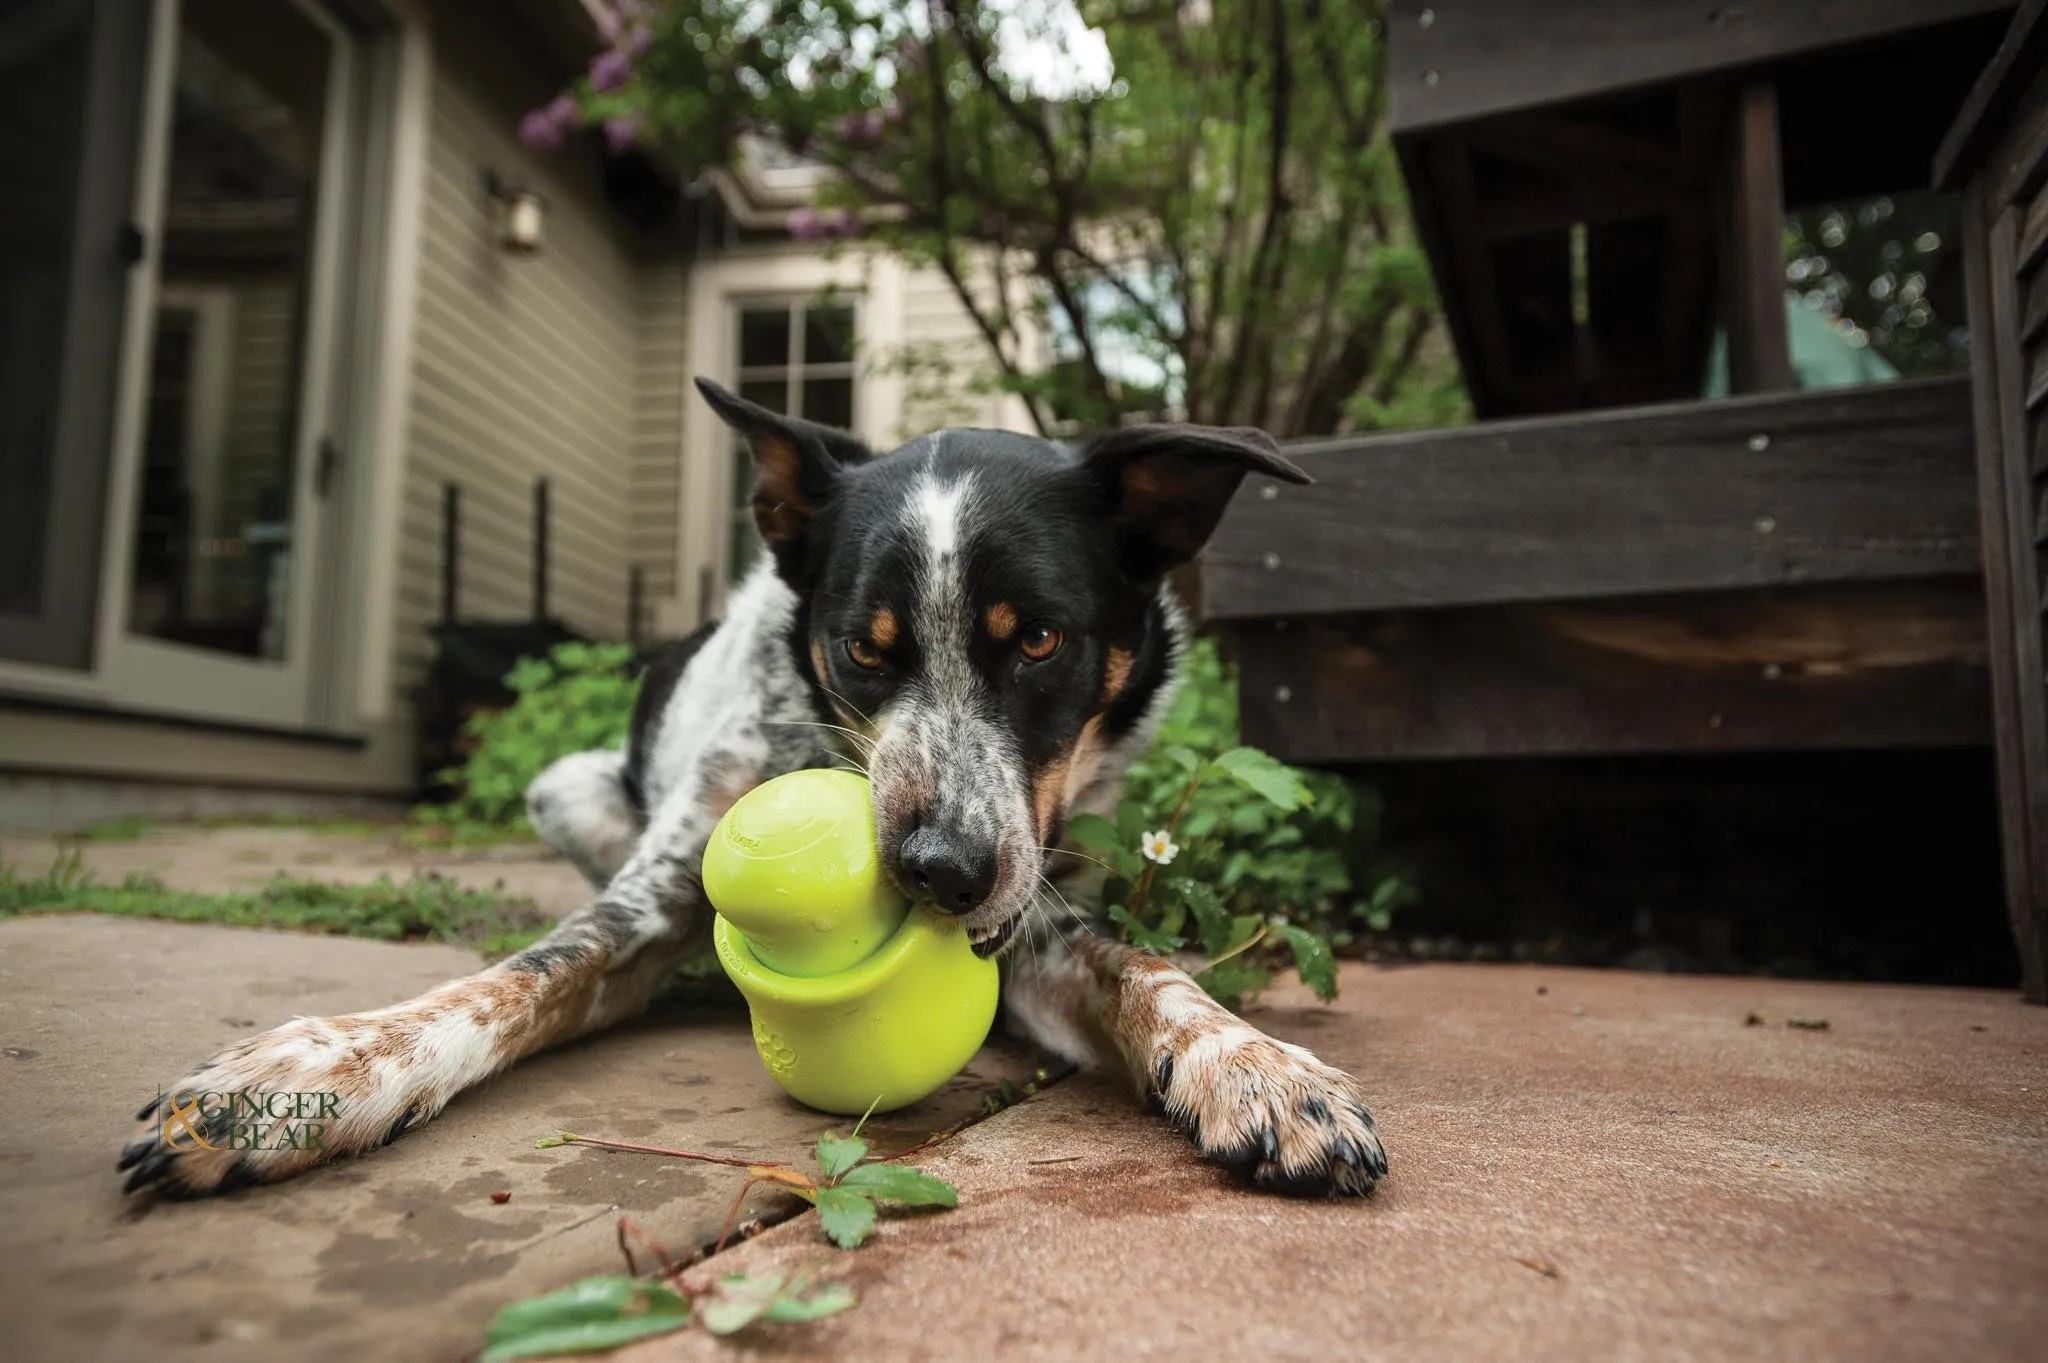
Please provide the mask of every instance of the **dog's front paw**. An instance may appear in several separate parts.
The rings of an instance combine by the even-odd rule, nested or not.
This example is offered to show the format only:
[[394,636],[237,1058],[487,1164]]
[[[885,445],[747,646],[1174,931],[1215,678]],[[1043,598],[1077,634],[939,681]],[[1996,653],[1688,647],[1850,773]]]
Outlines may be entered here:
[[205,1197],[290,1178],[325,1160],[383,1145],[436,1110],[406,1078],[415,1065],[404,1039],[366,1017],[326,1019],[300,1018],[235,1045],[161,1092],[137,1114],[138,1129],[121,1153],[117,1168],[128,1173],[124,1192],[151,1189],[169,1198]]
[[1156,1053],[1150,1070],[1154,1093],[1170,1120],[1190,1134],[1205,1158],[1248,1176],[1259,1188],[1300,1195],[1354,1195],[1367,1193],[1387,1171],[1386,1155],[1355,1080],[1300,1047],[1275,1040],[1234,1019],[1226,1027]]

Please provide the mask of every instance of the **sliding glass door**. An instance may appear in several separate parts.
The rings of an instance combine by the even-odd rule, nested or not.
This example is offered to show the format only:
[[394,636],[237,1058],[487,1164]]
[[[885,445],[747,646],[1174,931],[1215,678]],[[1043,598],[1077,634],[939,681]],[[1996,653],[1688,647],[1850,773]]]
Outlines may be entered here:
[[7,204],[0,214],[0,516],[0,657],[77,671],[93,667],[124,303],[137,245],[129,228],[150,12],[129,0],[37,0],[0,8],[0,181]]
[[327,496],[338,470],[341,261],[352,247],[360,107],[357,44],[351,32],[313,0],[40,0],[41,25],[0,18],[0,182],[28,185],[27,214],[0,214],[0,468],[9,490],[0,535],[0,658],[89,672],[95,699],[123,708],[297,727],[311,721],[311,674],[322,646],[319,566]]

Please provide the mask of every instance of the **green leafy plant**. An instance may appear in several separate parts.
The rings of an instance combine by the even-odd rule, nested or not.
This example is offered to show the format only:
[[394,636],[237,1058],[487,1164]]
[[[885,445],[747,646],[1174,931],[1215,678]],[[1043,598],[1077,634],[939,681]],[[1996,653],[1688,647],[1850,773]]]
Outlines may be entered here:
[[633,669],[633,649],[624,645],[561,644],[543,658],[522,658],[504,678],[515,699],[508,708],[472,715],[462,730],[470,746],[465,762],[436,774],[438,779],[455,783],[459,793],[446,804],[420,806],[412,812],[417,825],[446,830],[446,841],[461,843],[528,831],[524,809],[525,789],[546,766],[562,757],[592,749],[617,748],[626,740],[639,683]]
[[785,227],[797,239],[852,237],[943,275],[982,341],[977,369],[1018,399],[1042,431],[1176,412],[1195,422],[1259,425],[1281,437],[1463,418],[1467,405],[1448,349],[1426,256],[1411,225],[1389,126],[1385,0],[1332,4],[1314,0],[1100,0],[1074,9],[994,0],[615,0],[599,20],[608,45],[567,92],[523,119],[520,134],[535,148],[562,147],[580,126],[599,126],[615,151],[637,143],[658,153],[683,181],[743,163],[747,134],[764,137],[830,172],[817,203],[790,212]]
[[677,1277],[670,1286],[622,1274],[591,1276],[563,1290],[507,1306],[486,1326],[483,1363],[604,1351],[638,1340],[679,1330],[694,1320],[711,1334],[730,1335],[758,1321],[789,1322],[816,1320],[854,1304],[852,1290],[838,1283],[811,1287],[807,1278],[772,1273],[757,1275],[726,1275],[704,1288],[693,1288]]
[[[597,1351],[684,1328],[693,1320],[712,1334],[728,1335],[757,1322],[803,1322],[833,1314],[855,1303],[852,1290],[836,1283],[812,1287],[809,1274],[723,1275],[705,1287],[685,1280],[682,1266],[627,1218],[620,1218],[619,1234],[629,1273],[588,1278],[568,1288],[503,1308],[488,1325],[482,1363]],[[897,1162],[954,1134],[947,1131],[890,1159],[870,1160],[868,1143],[860,1137],[865,1115],[850,1134],[822,1133],[814,1147],[815,1175],[779,1161],[754,1160],[567,1134],[538,1141],[539,1149],[575,1144],[744,1168],[747,1174],[712,1253],[729,1240],[747,1191],[768,1182],[813,1204],[826,1238],[842,1249],[858,1248],[873,1233],[880,1205],[955,1208],[959,1194],[951,1183]],[[663,1271],[660,1283],[642,1280],[627,1239],[629,1233],[649,1242]]]
[[1068,839],[1109,867],[1103,910],[1125,941],[1162,954],[1199,949],[1207,962],[1197,977],[1214,997],[1232,1006],[1268,981],[1284,952],[1303,981],[1325,1000],[1336,994],[1334,948],[1348,942],[1355,923],[1383,930],[1414,891],[1400,875],[1373,874],[1366,895],[1355,895],[1355,868],[1377,833],[1377,794],[1329,774],[1305,772],[1238,743],[1236,685],[1212,642],[1198,639],[1188,651],[1182,687],[1151,748],[1130,768],[1115,818],[1081,815],[1069,822]]
[[582,1144],[743,1167],[749,1175],[736,1197],[719,1244],[729,1235],[746,1193],[757,1184],[772,1183],[813,1204],[818,1210],[821,1231],[838,1247],[851,1250],[864,1243],[876,1225],[878,1205],[956,1207],[958,1192],[950,1183],[896,1162],[914,1151],[885,1160],[867,1161],[869,1146],[859,1135],[865,1117],[847,1137],[827,1132],[818,1138],[814,1153],[818,1173],[814,1176],[781,1161],[756,1161],[564,1134],[538,1142],[542,1149],[568,1144]]

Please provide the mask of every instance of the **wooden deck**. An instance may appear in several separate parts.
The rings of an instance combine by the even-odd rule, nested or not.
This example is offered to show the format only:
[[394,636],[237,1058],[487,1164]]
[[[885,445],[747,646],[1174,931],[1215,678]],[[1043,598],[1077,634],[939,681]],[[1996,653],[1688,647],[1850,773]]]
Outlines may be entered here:
[[1311,487],[1254,486],[1237,500],[1203,561],[1200,598],[1206,620],[1231,627],[1239,643],[1244,737],[1292,761],[1329,764],[1460,757],[1937,746],[1987,742],[1989,709],[1968,382],[1940,380],[1512,422],[1297,446],[1289,453],[1319,481]]

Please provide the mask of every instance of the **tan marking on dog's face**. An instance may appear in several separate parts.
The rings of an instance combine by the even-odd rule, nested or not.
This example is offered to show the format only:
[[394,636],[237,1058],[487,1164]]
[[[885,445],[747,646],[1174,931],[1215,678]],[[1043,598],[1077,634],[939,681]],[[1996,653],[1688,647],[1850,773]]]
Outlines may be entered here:
[[1048,841],[1054,824],[1066,814],[1075,799],[1093,780],[1106,747],[1103,738],[1103,718],[1098,715],[1087,722],[1073,747],[1046,765],[1032,780],[1032,806],[1038,840],[1042,845]]
[[1131,650],[1112,646],[1108,650],[1100,702],[1105,708],[1115,701],[1123,692],[1128,683],[1134,660]]
[[884,650],[894,647],[899,635],[899,626],[894,612],[886,606],[875,611],[869,623],[869,638],[876,648]]
[[1019,622],[1015,608],[1007,602],[1000,602],[989,607],[985,613],[984,624],[989,635],[999,641],[1007,641],[1015,634]]

